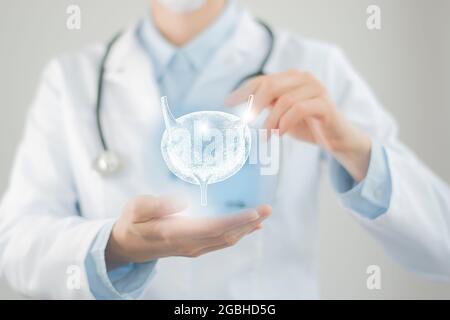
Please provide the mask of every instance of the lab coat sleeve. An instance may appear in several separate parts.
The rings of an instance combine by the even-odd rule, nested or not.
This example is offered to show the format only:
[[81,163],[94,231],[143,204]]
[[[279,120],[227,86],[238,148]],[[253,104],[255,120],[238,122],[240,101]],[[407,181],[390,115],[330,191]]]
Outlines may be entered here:
[[[415,154],[398,140],[396,124],[391,116],[380,105],[367,85],[355,71],[339,49],[335,49],[331,57],[329,71],[326,80],[330,93],[337,105],[348,118],[372,137],[374,141],[381,144],[386,154],[391,182],[391,193],[390,202],[386,212],[375,219],[370,219],[359,212],[353,211],[355,217],[383,246],[388,254],[401,264],[411,270],[433,279],[450,280],[450,190],[447,184],[438,177],[417,158]],[[384,178],[375,176],[379,181]]]
[[144,263],[131,263],[108,272],[107,271],[105,261],[105,251],[108,239],[115,221],[112,221],[101,229],[92,245],[86,260],[86,268],[90,288],[96,299],[108,300],[117,299],[134,299],[139,297],[148,282],[154,276],[154,267],[157,261],[151,261]]
[[68,159],[63,125],[61,83],[60,69],[57,62],[52,62],[45,70],[41,83],[28,116],[24,135],[17,151],[9,184],[0,204],[0,272],[14,289],[26,296],[47,299],[88,299],[93,298],[88,284],[84,262],[91,244],[99,231],[109,221],[101,220],[90,220],[80,216],[77,207],[77,196]]
[[387,211],[389,207],[392,191],[392,184],[385,149],[376,141],[372,141],[372,147],[367,175],[361,182],[357,183],[341,164],[337,161],[333,159],[330,166],[330,175],[332,184],[341,201],[345,207],[350,209],[368,219],[376,219]]

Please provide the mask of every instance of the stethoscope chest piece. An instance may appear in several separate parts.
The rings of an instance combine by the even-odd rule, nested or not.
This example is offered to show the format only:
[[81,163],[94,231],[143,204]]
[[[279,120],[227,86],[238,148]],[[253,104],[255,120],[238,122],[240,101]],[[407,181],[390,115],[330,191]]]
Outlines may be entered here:
[[109,151],[103,151],[95,160],[93,166],[96,171],[103,176],[110,176],[116,174],[121,168],[122,167],[120,158],[115,152]]

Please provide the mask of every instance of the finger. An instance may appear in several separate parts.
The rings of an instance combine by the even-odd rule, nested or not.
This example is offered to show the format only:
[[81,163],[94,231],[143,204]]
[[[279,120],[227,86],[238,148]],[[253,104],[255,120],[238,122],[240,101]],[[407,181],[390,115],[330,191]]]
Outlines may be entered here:
[[266,76],[259,76],[250,79],[246,81],[237,89],[230,93],[228,97],[225,100],[225,105],[231,107],[237,106],[237,105],[241,104],[247,100],[249,96],[253,94],[256,90],[265,77]]
[[219,244],[221,245],[216,245],[204,248],[199,251],[198,256],[199,256],[212,252],[224,249],[230,247],[230,245],[226,244]]
[[238,231],[249,226],[253,226],[260,223],[268,217],[271,213],[272,208],[267,205],[263,205],[254,210],[248,210],[241,213],[230,216],[218,218],[204,218],[200,223],[198,219],[192,219],[191,224],[193,224],[187,231],[191,232],[191,236],[195,236],[206,241],[210,240],[212,238],[221,241],[221,237],[229,232]]
[[249,224],[246,226],[233,231],[227,233],[221,236],[222,241],[227,242],[231,239],[232,242],[235,237],[236,241],[238,241],[238,240],[254,231],[262,228],[262,223],[264,219],[265,218],[261,218],[257,222]]
[[240,227],[259,219],[259,213],[255,210],[247,210],[234,215],[223,217],[207,217],[203,218],[181,217],[174,217],[170,219],[165,219],[160,222],[161,227],[166,228],[171,233],[189,239],[200,239],[216,237],[231,229]]
[[287,93],[297,88],[300,88],[308,84],[307,79],[300,73],[296,71],[289,71],[283,73],[271,76],[261,83],[258,87],[254,95],[255,102],[253,110],[256,115],[260,113],[264,108],[274,104],[278,98]]
[[184,197],[171,195],[158,197],[150,195],[143,195],[136,198],[128,204],[127,211],[132,213],[132,219],[134,223],[139,223],[146,222],[153,218],[158,218],[180,212],[188,207],[188,201]]
[[306,86],[299,87],[285,94],[278,98],[271,112],[267,118],[265,122],[264,127],[269,130],[278,128],[280,118],[295,104],[298,102],[312,99],[320,94],[321,91],[316,86],[312,85],[304,85]]
[[259,215],[258,219],[238,228],[231,229],[224,233],[221,237],[228,235],[240,235],[240,234],[244,235],[254,228],[258,226],[262,226],[262,222],[268,218],[271,214],[272,209],[269,205],[264,205],[257,208],[257,211]]
[[[210,245],[209,241],[215,243],[220,243],[220,241],[214,242],[210,238],[218,237],[229,230],[243,226],[244,226],[259,219],[259,213],[255,210],[248,210],[240,213],[225,217],[210,217],[200,218],[185,216],[170,216],[162,217],[157,220],[158,229],[163,233],[167,235],[171,235],[175,237],[188,239],[194,243],[197,242],[206,245]],[[143,234],[151,233],[155,229],[154,223],[143,223],[139,225]]]
[[272,211],[272,207],[269,205],[262,205],[257,208],[258,215],[259,213],[260,218],[264,218],[265,219],[271,215]]
[[221,238],[225,237],[229,235],[231,236],[236,235],[240,235],[240,234],[244,235],[257,226],[261,226],[263,221],[269,217],[271,213],[271,207],[269,206],[262,206],[257,209],[257,210],[259,214],[259,218],[258,219],[240,227],[232,229],[227,231],[219,237]]
[[261,230],[263,227],[264,226],[260,223],[259,225],[258,223],[252,231],[253,232],[254,231]]
[[227,99],[226,104],[231,106],[240,104],[247,99],[248,95],[252,94],[255,96],[254,109],[254,113],[257,114],[265,107],[271,104],[276,98],[292,89],[305,83],[307,79],[299,72],[294,70],[266,76],[261,76],[251,80],[242,87],[231,93]]
[[306,118],[311,117],[321,117],[325,115],[326,109],[322,100],[320,99],[314,99],[312,100],[304,101],[297,103],[284,114],[280,119],[279,124],[280,136],[281,136],[295,127],[298,123]]
[[322,133],[319,120],[312,118],[310,118],[305,120],[305,121],[309,128],[313,137],[316,142],[327,150],[331,150],[328,141],[324,135]]
[[239,217],[243,213],[232,216],[223,218],[219,218],[220,220],[213,221],[214,223],[206,225],[206,229],[203,229],[206,237],[219,237],[225,234],[232,232],[237,232],[250,226],[250,227],[260,223],[267,218],[271,214],[272,208],[268,205],[263,205],[254,210],[252,210],[256,218],[249,219],[246,221],[241,220],[235,221],[235,219],[240,219]]
[[254,94],[263,82],[270,83],[269,89],[274,91],[274,93],[278,93],[281,91],[285,91],[286,87],[289,88],[301,84],[304,80],[299,71],[293,70],[287,71],[275,74],[260,76],[251,79],[247,81],[240,87],[234,91],[227,97],[226,101],[226,105],[230,106],[234,106],[241,103],[245,101],[250,94]]
[[269,206],[265,206],[257,209],[260,213],[260,217],[256,220],[248,223],[247,224],[227,231],[217,236],[205,238],[202,242],[202,245],[206,247],[208,246],[219,245],[223,243],[229,243],[234,241],[233,238],[236,241],[247,234],[253,230],[262,228],[262,222],[270,216],[271,212],[271,208]]
[[230,247],[234,245],[239,242],[239,240],[243,238],[243,237],[261,229],[263,225],[259,224],[256,224],[258,225],[254,226],[248,230],[239,235],[238,236],[236,240],[231,240],[228,242],[222,242],[222,243],[210,246],[204,248],[199,251],[199,255],[203,255],[208,253],[211,252],[216,251]]

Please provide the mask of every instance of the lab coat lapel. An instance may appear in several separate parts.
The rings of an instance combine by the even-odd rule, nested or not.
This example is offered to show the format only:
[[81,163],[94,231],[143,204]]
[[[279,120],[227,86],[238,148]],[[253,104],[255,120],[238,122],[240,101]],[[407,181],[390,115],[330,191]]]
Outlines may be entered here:
[[139,24],[137,23],[125,31],[119,38],[113,47],[105,67],[105,71],[104,80],[106,84],[115,84],[119,86],[117,90],[123,89],[129,99],[128,105],[118,106],[120,108],[126,108],[126,111],[120,110],[124,113],[142,121],[150,121],[160,117],[159,98],[159,90],[157,85],[154,80],[153,72],[153,67],[150,62],[136,35],[136,30]]
[[230,90],[234,89],[234,86],[245,76],[253,72],[256,72],[267,49],[266,35],[260,26],[252,15],[246,11],[243,11],[233,34],[217,51],[213,58],[204,68],[195,82],[189,94],[186,98],[187,102],[191,100],[193,96],[199,96],[199,91],[204,89],[207,84],[220,80],[226,79]]

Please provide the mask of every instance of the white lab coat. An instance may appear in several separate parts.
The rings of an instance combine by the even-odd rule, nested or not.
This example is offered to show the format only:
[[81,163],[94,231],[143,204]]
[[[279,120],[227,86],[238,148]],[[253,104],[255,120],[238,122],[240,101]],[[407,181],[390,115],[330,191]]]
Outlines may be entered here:
[[[24,136],[15,159],[10,185],[1,203],[0,228],[0,269],[13,288],[28,296],[38,298],[92,298],[85,274],[84,261],[89,248],[100,228],[118,216],[127,200],[136,195],[147,193],[160,194],[159,183],[161,169],[152,165],[154,159],[144,151],[149,128],[161,122],[158,88],[151,76],[152,66],[137,40],[132,26],[115,44],[106,68],[102,119],[109,144],[124,158],[125,168],[117,177],[102,178],[91,166],[100,149],[94,113],[99,63],[105,48],[104,44],[90,47],[76,54],[63,56],[51,62],[46,69],[29,115]],[[237,246],[196,258],[168,258],[159,260],[155,274],[142,294],[142,298],[318,298],[318,230],[317,199],[321,152],[317,147],[285,137],[283,141],[281,171],[270,187],[275,192],[274,211],[263,230],[244,239]],[[340,50],[330,45],[302,38],[277,30],[275,51],[266,71],[275,72],[293,68],[311,72],[321,80],[338,106],[351,120],[384,145],[387,153],[392,180],[392,197],[388,212],[374,221],[363,218],[357,213],[352,214],[383,246],[388,254],[412,270],[442,279],[450,279],[450,192],[447,186],[418,160],[397,138],[396,126],[392,118],[379,104],[367,86],[352,69]],[[200,76],[192,90],[199,90],[219,77],[230,77],[230,86],[238,79],[256,69],[267,49],[266,34],[249,14],[243,14],[237,31],[213,58],[207,71]],[[217,74],[214,65],[229,65],[227,74]],[[80,289],[74,284],[74,270],[80,270]]]

